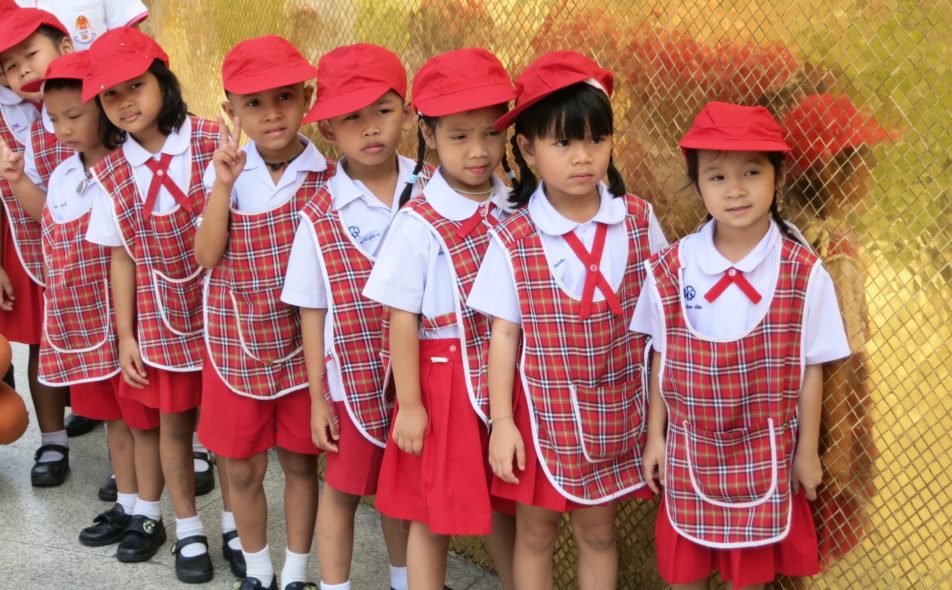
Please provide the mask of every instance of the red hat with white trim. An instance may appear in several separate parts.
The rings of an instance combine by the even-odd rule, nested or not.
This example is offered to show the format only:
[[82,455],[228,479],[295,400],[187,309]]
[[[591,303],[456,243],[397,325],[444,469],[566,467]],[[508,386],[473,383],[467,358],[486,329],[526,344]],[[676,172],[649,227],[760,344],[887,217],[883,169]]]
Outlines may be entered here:
[[89,50],[89,74],[84,82],[83,91],[83,101],[88,100],[111,88],[145,74],[156,59],[168,65],[169,57],[154,39],[134,28],[128,27],[121,27],[102,34],[92,45]]
[[83,51],[81,52],[74,52],[65,54],[57,58],[49,64],[46,74],[43,78],[31,81],[23,85],[23,91],[31,93],[42,91],[47,80],[58,79],[66,79],[84,81],[88,73],[88,52]]
[[9,50],[30,37],[42,26],[48,26],[69,36],[68,29],[51,13],[44,10],[30,8],[0,9],[4,21],[0,26],[0,53]]
[[766,108],[759,106],[751,107],[715,101],[706,104],[697,115],[691,127],[678,144],[686,155],[686,149],[725,151],[787,152],[791,149],[784,140],[783,131],[773,116]]
[[357,111],[371,104],[391,90],[405,100],[407,88],[407,73],[398,56],[384,47],[365,43],[360,43],[336,48],[322,56],[318,63],[317,80],[317,98],[312,108],[303,121],[309,123],[328,119]]
[[293,85],[313,79],[317,74],[317,70],[288,40],[276,35],[268,35],[243,41],[234,46],[225,57],[222,67],[223,86],[226,91],[236,94],[251,94],[271,89]]
[[412,97],[414,109],[425,116],[439,117],[507,103],[515,98],[516,94],[509,74],[493,54],[483,48],[470,48],[450,51],[436,56],[427,61],[413,79]]

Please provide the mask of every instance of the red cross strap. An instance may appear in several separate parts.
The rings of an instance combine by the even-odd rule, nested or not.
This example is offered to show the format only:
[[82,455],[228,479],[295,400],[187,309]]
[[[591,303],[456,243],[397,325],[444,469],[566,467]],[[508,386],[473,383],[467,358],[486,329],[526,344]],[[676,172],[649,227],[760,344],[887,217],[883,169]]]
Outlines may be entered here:
[[485,218],[491,226],[495,226],[499,222],[491,215],[496,206],[491,200],[485,207],[481,203],[477,208],[476,212],[469,218],[463,221],[460,227],[457,231],[458,238],[466,238]]
[[727,288],[731,283],[736,284],[752,303],[756,304],[759,303],[762,297],[749,281],[744,277],[741,271],[731,267],[724,274],[704,296],[707,301],[713,303]]
[[579,238],[572,232],[562,235],[566,242],[583,265],[587,267],[586,277],[583,289],[582,300],[579,319],[584,320],[590,316],[596,285],[603,294],[610,308],[615,315],[622,314],[622,306],[617,296],[600,270],[600,262],[604,249],[608,228],[605,223],[597,223],[595,236],[591,253],[587,251]]
[[187,196],[175,183],[168,174],[168,170],[172,157],[170,154],[162,153],[159,160],[152,159],[148,159],[145,164],[153,173],[152,179],[150,183],[143,211],[146,217],[151,216],[160,189],[163,185],[178,204],[187,210],[192,210]]

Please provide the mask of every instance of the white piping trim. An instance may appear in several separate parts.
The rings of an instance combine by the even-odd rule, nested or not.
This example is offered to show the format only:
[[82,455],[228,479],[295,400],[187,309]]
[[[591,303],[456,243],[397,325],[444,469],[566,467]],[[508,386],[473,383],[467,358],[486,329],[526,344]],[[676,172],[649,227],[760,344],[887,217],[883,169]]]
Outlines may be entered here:
[[69,354],[74,354],[85,353],[100,349],[109,339],[112,335],[111,324],[111,301],[109,284],[108,280],[104,279],[101,282],[104,287],[106,306],[106,310],[107,322],[107,329],[103,338],[97,343],[82,349],[68,349],[57,346],[50,337],[48,332],[50,300],[48,297],[44,297],[44,316],[42,329],[46,337],[46,341],[50,348],[58,353]]
[[189,337],[199,335],[203,333],[203,328],[187,332],[180,331],[171,326],[166,313],[163,299],[161,297],[158,288],[158,279],[173,285],[181,285],[198,277],[205,269],[199,266],[192,274],[180,279],[174,279],[167,276],[156,269],[151,269],[152,278],[151,282],[151,286],[155,300],[156,308],[163,323],[167,329],[178,336]]

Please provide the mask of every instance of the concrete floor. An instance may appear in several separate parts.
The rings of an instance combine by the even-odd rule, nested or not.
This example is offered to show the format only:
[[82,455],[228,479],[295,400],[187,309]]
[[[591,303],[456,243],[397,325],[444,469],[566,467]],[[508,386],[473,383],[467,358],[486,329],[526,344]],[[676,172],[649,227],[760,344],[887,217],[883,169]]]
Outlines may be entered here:
[[[31,488],[29,473],[40,438],[35,422],[29,429],[15,444],[0,447],[0,590],[27,590],[43,588],[152,589],[191,586],[178,583],[174,575],[171,545],[174,537],[173,514],[167,494],[163,496],[163,512],[170,539],[149,562],[123,565],[114,558],[115,546],[92,548],[81,545],[76,538],[80,530],[91,523],[94,516],[110,507],[95,495],[102,480],[110,472],[103,428],[70,440],[71,472],[66,482],[58,488]],[[388,564],[377,513],[362,505],[357,516],[352,585],[355,590],[389,588]],[[217,487],[213,492],[198,498],[198,505],[210,542],[216,577],[211,583],[193,587],[223,589],[232,587],[235,581],[221,555],[220,517],[221,497]],[[284,521],[281,501],[282,477],[275,458],[270,464],[265,486],[269,501],[269,538],[276,571],[280,572],[285,548]],[[446,583],[455,590],[488,590],[500,587],[495,576],[458,557],[450,555]],[[26,400],[32,414],[26,378],[26,347],[14,344],[14,360],[18,389]],[[316,552],[312,552],[310,567],[312,581],[319,581]]]

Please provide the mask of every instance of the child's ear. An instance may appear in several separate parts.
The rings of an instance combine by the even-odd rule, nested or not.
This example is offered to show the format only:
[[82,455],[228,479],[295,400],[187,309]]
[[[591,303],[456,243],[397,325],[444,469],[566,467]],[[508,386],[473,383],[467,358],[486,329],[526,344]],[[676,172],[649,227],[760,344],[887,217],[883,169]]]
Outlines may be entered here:
[[230,100],[226,100],[221,103],[221,107],[224,112],[228,115],[229,120],[236,118],[236,113],[235,109]]
[[437,149],[434,131],[426,122],[422,117],[418,121],[418,126],[424,138],[426,146],[430,149]]
[[533,166],[535,165],[535,158],[532,143],[524,134],[516,134],[516,143],[524,159],[528,165]]
[[59,51],[61,55],[74,52],[75,50],[74,46],[70,37],[66,35],[60,42],[58,46]]
[[322,120],[318,122],[318,129],[322,137],[326,140],[332,143],[336,143],[336,133],[331,125],[329,120]]
[[413,122],[413,112],[412,107],[409,103],[405,103],[403,107],[403,121],[401,127],[404,132],[408,132],[412,128]]
[[312,105],[313,100],[314,96],[314,87],[309,85],[305,85],[303,89],[304,102],[306,109],[310,109]]

